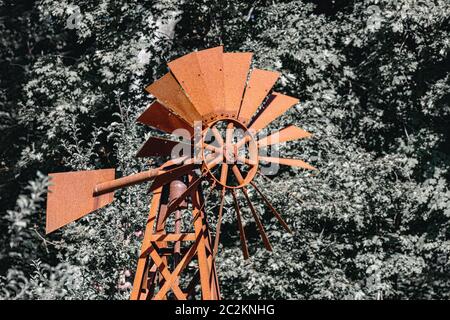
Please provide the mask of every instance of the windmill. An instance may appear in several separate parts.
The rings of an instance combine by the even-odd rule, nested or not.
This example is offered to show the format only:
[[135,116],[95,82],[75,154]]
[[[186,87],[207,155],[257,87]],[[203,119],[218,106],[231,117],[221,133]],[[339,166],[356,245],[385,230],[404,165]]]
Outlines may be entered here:
[[[291,230],[254,180],[255,175],[261,174],[260,163],[293,166],[312,170],[316,168],[299,159],[290,159],[261,155],[275,144],[309,137],[310,133],[291,125],[262,138],[257,138],[259,132],[297,103],[298,99],[270,91],[279,77],[279,73],[255,68],[250,71],[252,53],[224,53],[221,46],[188,54],[168,63],[169,72],[145,89],[157,99],[142,114],[136,121],[168,134],[181,133],[182,141],[151,136],[137,153],[137,157],[161,157],[167,160],[161,167],[115,179],[115,169],[110,169],[57,173],[50,174],[52,183],[48,190],[46,232],[50,233],[113,201],[115,190],[137,184],[152,181],[149,189],[153,194],[131,294],[132,300],[161,299],[193,299],[198,294],[203,299],[221,299],[215,263],[219,243],[225,197],[230,195],[233,201],[242,251],[245,259],[249,257],[247,241],[238,200],[240,193],[244,197],[266,249],[273,250],[258,213],[250,200],[249,189],[252,188],[287,232]],[[213,236],[208,225],[205,189],[216,190],[219,194],[217,225]],[[184,214],[190,222],[188,230],[182,230],[181,218]]]

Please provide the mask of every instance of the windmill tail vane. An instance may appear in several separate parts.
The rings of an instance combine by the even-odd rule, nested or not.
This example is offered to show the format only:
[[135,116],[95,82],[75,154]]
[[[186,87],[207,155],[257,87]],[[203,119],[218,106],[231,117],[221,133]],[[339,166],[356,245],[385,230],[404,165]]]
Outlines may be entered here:
[[[252,189],[287,232],[291,232],[290,228],[254,180],[255,176],[262,173],[265,167],[259,164],[292,166],[310,170],[316,170],[313,166],[299,159],[282,158],[273,152],[276,144],[310,137],[310,133],[291,124],[271,134],[259,137],[266,127],[298,103],[298,99],[271,90],[281,74],[277,72],[251,68],[252,52],[225,53],[221,46],[190,53],[168,63],[169,72],[145,88],[155,99],[136,121],[173,136],[181,137],[182,141],[150,136],[137,153],[136,157],[159,157],[167,159],[162,166],[120,178],[115,178],[115,169],[104,169],[50,174],[51,179],[47,201],[46,232],[50,233],[112,202],[116,190],[133,185],[151,181],[150,190],[153,194],[135,274],[131,296],[132,300],[195,299],[221,299],[215,261],[218,250],[226,197],[232,200],[236,217],[236,224],[243,256],[247,260],[249,253],[242,211],[238,201],[240,196],[245,200],[265,248],[271,252],[272,246],[263,226],[259,213],[252,203],[249,190]],[[218,192],[217,224],[213,233],[208,224],[206,202],[213,192]]]

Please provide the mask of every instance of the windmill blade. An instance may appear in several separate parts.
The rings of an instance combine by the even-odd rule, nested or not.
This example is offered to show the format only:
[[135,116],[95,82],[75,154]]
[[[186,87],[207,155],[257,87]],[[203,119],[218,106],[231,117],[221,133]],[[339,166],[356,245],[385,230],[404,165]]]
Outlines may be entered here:
[[286,111],[299,102],[299,100],[295,98],[279,93],[273,93],[269,98],[267,102],[260,112],[256,117],[251,124],[249,128],[258,131],[266,127],[270,123],[286,112]]
[[249,257],[248,246],[247,246],[245,233],[242,222],[239,206],[234,189],[231,190],[231,192],[233,197],[237,218],[237,220],[240,238],[242,250],[244,258],[244,259],[248,259]]
[[215,107],[223,109],[224,102],[223,87],[223,46],[212,48],[188,54],[168,63],[168,66],[191,101],[197,112],[203,117],[213,114]]
[[267,198],[261,191],[254,182],[250,182],[250,183],[259,194],[262,198],[263,200],[270,209],[273,214],[283,227],[284,229],[290,233],[292,233],[291,229],[289,227],[281,216],[276,209],[275,209]]
[[166,156],[171,156],[172,152],[175,147],[180,148],[183,150],[189,150],[190,154],[192,154],[192,145],[184,142],[170,140],[162,138],[154,137],[150,137],[144,144],[140,149],[136,155],[136,157],[143,157]]
[[115,169],[100,169],[102,170],[79,171],[75,172],[55,173],[49,174],[51,181],[48,191],[46,218],[46,233],[48,234],[71,222],[76,220],[112,202],[114,198],[114,193],[112,192],[96,196],[94,196],[93,191],[96,185],[103,182],[115,179]]
[[293,125],[284,128],[270,135],[263,138],[258,141],[258,147],[260,148],[279,143],[310,137],[311,135],[310,133],[304,130]]
[[197,111],[180,86],[175,78],[171,73],[168,73],[156,81],[146,88],[147,91],[158,99],[161,104],[177,114],[192,126],[194,125],[194,121],[201,121],[201,115]]
[[160,187],[169,183],[173,180],[190,173],[192,171],[197,167],[198,167],[198,164],[192,163],[188,163],[190,164],[185,164],[178,167],[174,169],[169,170],[160,174],[155,178],[153,183],[149,190],[150,192],[159,188]]
[[212,112],[216,113],[218,111],[224,109],[224,87],[223,46],[219,46],[214,48],[198,51],[196,54],[201,69],[201,73],[208,90],[209,101],[212,107]]
[[258,69],[253,69],[249,78],[240,110],[238,116],[244,124],[248,123],[254,115],[256,111],[279,77],[280,73],[276,72]]
[[317,170],[316,168],[303,161],[299,159],[288,159],[284,158],[272,157],[259,156],[259,160],[262,161],[276,163],[284,165],[299,167],[306,169],[313,170]]
[[224,93],[225,97],[224,102],[224,112],[229,116],[237,116],[240,108],[251,62],[253,54],[249,52],[243,53],[224,53],[223,56],[224,80]]
[[193,127],[184,120],[172,112],[157,101],[154,101],[139,117],[136,121],[149,126],[160,130],[167,133],[172,134],[175,130],[180,129],[185,129],[192,137],[194,132]]

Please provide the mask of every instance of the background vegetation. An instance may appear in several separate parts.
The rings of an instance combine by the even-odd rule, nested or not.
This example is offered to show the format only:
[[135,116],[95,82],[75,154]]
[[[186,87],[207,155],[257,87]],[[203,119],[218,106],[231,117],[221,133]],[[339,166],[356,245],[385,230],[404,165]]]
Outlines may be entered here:
[[[7,299],[128,299],[149,198],[143,185],[120,192],[114,204],[44,238],[47,173],[57,171],[117,167],[123,175],[149,167],[149,162],[132,157],[150,130],[134,122],[151,100],[142,88],[166,72],[166,61],[192,51],[223,44],[226,51],[254,51],[257,67],[279,70],[283,75],[275,89],[300,98],[301,103],[274,124],[273,128],[293,123],[313,133],[313,139],[286,144],[281,150],[282,155],[302,157],[320,169],[318,175],[284,167],[278,176],[259,181],[296,233],[287,235],[266,211],[264,218],[275,251],[266,252],[256,234],[254,225],[249,218],[246,226],[250,239],[251,259],[245,262],[241,256],[236,229],[229,210],[218,263],[224,298],[344,299],[450,299],[450,89],[450,3],[446,0],[283,1],[137,0],[87,0],[72,2],[65,0],[0,0],[0,208],[0,297]],[[267,210],[253,193],[259,211]]]

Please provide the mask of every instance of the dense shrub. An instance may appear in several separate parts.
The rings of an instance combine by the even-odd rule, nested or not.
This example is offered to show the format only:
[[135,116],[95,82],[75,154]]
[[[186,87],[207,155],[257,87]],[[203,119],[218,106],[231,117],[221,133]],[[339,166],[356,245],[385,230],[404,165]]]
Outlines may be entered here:
[[[117,167],[123,175],[147,168],[151,163],[134,158],[135,151],[151,131],[134,122],[150,101],[142,88],[163,74],[168,60],[194,50],[223,44],[226,51],[253,51],[256,67],[279,70],[283,74],[275,90],[300,98],[301,104],[272,124],[272,129],[293,123],[313,133],[312,139],[285,144],[280,150],[283,155],[306,159],[321,170],[314,174],[284,167],[276,177],[258,178],[258,182],[295,231],[287,235],[267,211],[263,219],[275,251],[265,252],[250,218],[245,224],[250,236],[251,260],[244,261],[239,250],[239,240],[231,209],[227,213],[218,264],[224,298],[346,299],[450,299],[450,198],[449,183],[450,151],[449,58],[450,4],[445,0],[430,1],[404,0],[325,1],[212,1],[208,0],[172,1],[76,1],[31,1],[1,1],[0,90],[0,164],[2,216],[0,222],[0,296],[6,299],[127,299],[141,239],[140,235],[149,202],[145,186],[136,186],[118,193],[116,203],[44,238],[45,195],[48,184],[46,173],[57,171]],[[250,195],[261,213],[267,209],[252,190]]]

